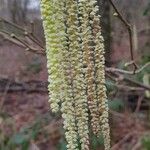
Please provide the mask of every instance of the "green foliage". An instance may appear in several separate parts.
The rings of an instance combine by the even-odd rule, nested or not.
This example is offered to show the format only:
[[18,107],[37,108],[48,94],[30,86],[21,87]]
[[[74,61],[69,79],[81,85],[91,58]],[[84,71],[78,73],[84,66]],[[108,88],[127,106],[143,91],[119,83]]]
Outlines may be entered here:
[[[17,133],[14,129],[10,135],[7,135],[3,129],[0,129],[0,150],[17,150],[19,148],[21,150],[28,150],[30,145],[30,141],[35,139],[38,135],[39,132],[41,128],[40,122],[37,121],[36,123],[29,127],[25,127],[23,128],[18,132]],[[10,119],[12,118],[6,117],[0,119],[4,119],[2,123],[5,122],[4,126],[5,125],[6,126],[11,125],[9,126],[13,127],[13,122],[11,121],[10,123]],[[2,115],[1,117],[3,117]]]
[[[119,111],[123,109],[124,108],[124,104],[122,100],[120,99],[113,98],[112,100],[108,100],[108,104],[110,109],[115,111]],[[106,80],[107,93],[108,95],[112,92],[116,91],[117,90],[116,86],[114,82],[110,80]]]
[[110,109],[115,111],[119,111],[123,109],[124,108],[124,104],[122,100],[118,99],[113,99],[115,100],[109,100],[108,103]]
[[91,149],[93,150],[97,150],[100,146],[101,148],[104,143],[104,140],[102,135],[101,133],[98,137],[94,135],[93,134],[91,140],[92,138],[91,144]]
[[32,59],[27,65],[26,71],[28,71],[34,73],[39,73],[42,69],[42,63],[39,57],[33,57]]
[[143,145],[144,150],[150,150],[150,135],[145,137],[144,137],[141,142],[142,142],[142,147]]
[[10,140],[11,143],[16,145],[20,145],[25,143],[29,141],[30,138],[29,135],[24,134],[26,133],[18,133],[14,135],[13,135],[11,139]]
[[57,148],[59,150],[67,150],[66,146],[67,144],[63,138],[58,145]]
[[[148,67],[146,68],[139,73],[135,75],[134,76],[135,80],[140,81],[138,82],[143,82],[143,78],[145,74],[150,74],[150,68]],[[145,61],[145,63],[146,63],[146,62]]]
[[15,134],[14,135],[10,137],[4,136],[2,141],[0,141],[0,150],[14,150],[18,148],[21,148],[21,150],[28,150],[30,143],[31,137],[28,137],[30,136],[23,133],[17,133]]
[[149,3],[145,9],[143,13],[144,16],[146,16],[150,15],[150,1]]
[[114,82],[110,80],[106,80],[106,84],[107,90],[108,93],[115,90],[116,88]]

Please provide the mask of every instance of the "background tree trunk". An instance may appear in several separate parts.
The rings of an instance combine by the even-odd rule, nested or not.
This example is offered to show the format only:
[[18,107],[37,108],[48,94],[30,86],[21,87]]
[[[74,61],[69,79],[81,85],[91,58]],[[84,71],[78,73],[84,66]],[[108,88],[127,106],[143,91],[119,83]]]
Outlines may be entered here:
[[18,0],[20,1],[16,0],[10,0],[8,4],[7,2],[7,7],[9,10],[9,12],[11,16],[12,21],[15,23],[17,23],[17,24],[21,22],[26,23],[27,19],[28,7],[28,5],[30,1],[28,0]]

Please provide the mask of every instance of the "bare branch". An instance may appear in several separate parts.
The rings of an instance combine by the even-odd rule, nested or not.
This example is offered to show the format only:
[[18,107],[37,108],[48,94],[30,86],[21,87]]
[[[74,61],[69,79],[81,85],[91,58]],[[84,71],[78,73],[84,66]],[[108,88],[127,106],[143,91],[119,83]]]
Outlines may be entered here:
[[20,82],[13,80],[9,81],[11,80],[8,78],[0,78],[0,93],[4,93],[5,95],[6,91],[8,93],[20,92],[35,93],[39,93],[41,94],[48,93],[47,86],[48,84],[49,83],[40,81],[32,80],[25,82]]
[[[31,33],[29,32],[25,29],[24,28],[17,25],[2,18],[0,18],[0,22],[2,26],[2,29],[0,29],[0,34],[9,36],[9,37],[11,37],[6,39],[12,42],[13,42],[15,41],[11,40],[11,38],[15,39],[15,40],[20,42],[26,49],[32,51],[32,52],[36,51],[39,54],[43,54],[43,56],[45,52],[44,47],[41,43],[34,35],[32,32],[34,31],[31,31]],[[15,30],[19,30],[20,31],[20,35],[16,35],[16,34],[12,32],[14,31],[8,32],[7,32],[5,28],[5,24],[7,24],[11,26],[12,28],[13,26]],[[37,47],[36,49],[30,46],[30,42],[29,44],[26,40],[23,39],[25,39],[28,38],[34,45],[38,46],[38,50]],[[4,25],[4,30],[3,28]],[[15,43],[16,45],[16,42]]]
[[[123,74],[133,75],[133,72],[131,71],[124,70],[116,68],[108,67],[110,68],[106,68],[106,71],[109,72],[117,72]],[[146,68],[149,66],[150,66],[150,62],[147,63],[139,69],[135,71],[134,75],[135,74],[137,74],[141,72]]]
[[133,34],[132,30],[131,25],[127,22],[119,11],[117,7],[115,5],[112,0],[109,0],[110,3],[114,9],[117,14],[118,17],[123,23],[126,27],[128,31],[129,36],[130,48],[131,61],[134,67],[133,74],[134,74],[137,68],[138,68],[136,63],[135,62],[134,58],[133,45]]

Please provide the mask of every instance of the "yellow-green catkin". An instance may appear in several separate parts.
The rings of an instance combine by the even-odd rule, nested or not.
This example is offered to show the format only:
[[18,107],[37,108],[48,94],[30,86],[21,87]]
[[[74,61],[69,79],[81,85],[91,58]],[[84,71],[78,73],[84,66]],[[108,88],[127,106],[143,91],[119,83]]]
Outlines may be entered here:
[[82,47],[83,52],[84,64],[86,67],[85,75],[87,87],[87,98],[88,106],[90,111],[91,119],[91,124],[94,134],[98,134],[98,132],[100,129],[99,118],[98,113],[98,109],[95,86],[95,78],[94,73],[95,75],[94,64],[94,50],[93,37],[91,29],[93,29],[92,28],[90,24],[89,15],[92,10],[89,0],[84,0],[86,1],[79,0],[79,11],[81,27]]
[[[61,86],[63,81],[62,80],[61,76],[62,76],[61,66],[61,62],[62,50],[61,52],[62,47],[61,38],[63,37],[61,34],[61,30],[64,29],[60,27],[63,25],[63,24],[61,16],[62,11],[59,11],[60,7],[61,8],[59,3],[58,0],[42,0],[41,3],[41,12],[43,20],[43,24],[46,42],[46,51],[47,61],[48,75],[49,73],[48,79],[49,83],[48,88],[49,91],[51,108],[53,112],[57,112],[59,109],[59,103],[61,99],[62,92],[62,88]],[[60,32],[57,31],[60,30]]]
[[109,115],[108,114],[108,105],[106,93],[105,80],[105,69],[104,62],[105,64],[104,51],[104,42],[103,38],[101,34],[100,20],[100,16],[98,14],[99,9],[96,2],[98,2],[95,0],[91,0],[91,4],[93,5],[93,11],[90,13],[92,20],[91,24],[93,24],[93,32],[95,36],[95,41],[94,39],[95,47],[95,63],[96,73],[97,93],[98,102],[99,112],[99,117],[100,121],[101,129],[104,139],[105,150],[110,150],[110,130],[108,120]]
[[76,118],[75,106],[74,87],[74,80],[75,72],[74,68],[75,64],[74,55],[76,48],[76,40],[75,42],[71,42],[75,40],[75,36],[74,33],[76,33],[75,27],[74,24],[74,17],[75,13],[74,10],[74,6],[72,3],[73,1],[69,0],[71,1],[65,1],[65,11],[64,9],[65,15],[64,13],[65,19],[65,24],[67,28],[66,29],[66,40],[65,49],[63,50],[64,62],[64,72],[66,85],[64,89],[65,96],[63,101],[61,110],[62,112],[62,116],[64,119],[64,123],[65,135],[67,143],[67,149],[70,150],[76,150],[78,149],[78,145],[77,143],[78,137],[76,121],[77,121]]
[[84,75],[83,60],[83,54],[82,50],[81,39],[79,25],[80,23],[78,19],[78,5],[77,1],[73,0],[71,0],[71,4],[70,8],[68,8],[71,15],[71,17],[69,21],[68,22],[70,25],[68,33],[70,35],[69,38],[70,41],[75,41],[70,43],[70,46],[72,53],[73,72],[73,85],[74,95],[75,105],[76,119],[78,132],[80,144],[81,144],[81,150],[88,150],[89,148],[89,137],[88,118],[88,109],[86,91],[86,83]]
[[68,21],[70,16],[64,13],[68,13],[66,9],[67,5],[67,1],[63,0],[42,0],[41,3],[41,11],[43,18],[43,22],[45,34],[46,44],[47,63],[48,67],[49,79],[50,84],[49,85],[49,91],[51,107],[53,112],[55,112],[59,110],[59,104],[60,100],[62,102],[61,106],[62,116],[64,120],[65,138],[66,136],[67,144],[67,149],[70,150],[76,150],[77,148],[77,133],[75,121],[75,111],[73,106],[74,104],[73,94],[72,89],[72,76],[71,78],[72,71],[72,67],[70,57],[70,52],[71,54],[68,44],[69,44],[68,37],[66,31],[66,27],[64,23]]
[[44,30],[46,42],[46,50],[48,74],[48,79],[49,83],[48,87],[50,98],[50,103],[52,111],[55,112],[61,111],[64,122],[65,135],[67,143],[67,149],[70,150],[89,150],[90,143],[89,142],[89,125],[91,126],[94,134],[98,135],[101,129],[104,139],[105,150],[110,150],[110,140],[108,118],[108,107],[107,100],[105,83],[104,58],[104,42],[101,33],[100,21],[100,17],[98,14],[98,9],[97,5],[96,0],[41,0],[41,14],[42,14]]

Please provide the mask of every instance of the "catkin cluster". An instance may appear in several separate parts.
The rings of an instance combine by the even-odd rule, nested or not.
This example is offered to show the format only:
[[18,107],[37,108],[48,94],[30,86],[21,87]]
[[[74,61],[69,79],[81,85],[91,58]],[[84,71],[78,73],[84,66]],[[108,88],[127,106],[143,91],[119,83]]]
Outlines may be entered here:
[[46,42],[46,50],[48,74],[49,74],[48,79],[49,83],[48,87],[49,93],[50,105],[53,112],[61,111],[64,122],[65,135],[67,143],[67,150],[89,150],[90,145],[89,140],[89,128],[91,127],[94,134],[98,136],[100,132],[102,132],[104,139],[105,150],[110,150],[110,142],[108,118],[108,108],[105,84],[104,60],[104,42],[103,38],[101,34],[100,17],[98,14],[99,9],[96,0],[41,0],[41,11]]

